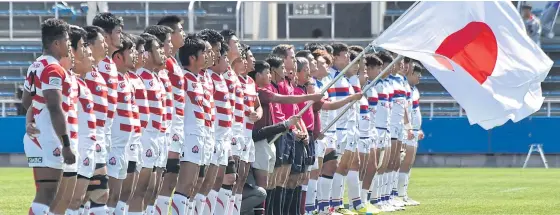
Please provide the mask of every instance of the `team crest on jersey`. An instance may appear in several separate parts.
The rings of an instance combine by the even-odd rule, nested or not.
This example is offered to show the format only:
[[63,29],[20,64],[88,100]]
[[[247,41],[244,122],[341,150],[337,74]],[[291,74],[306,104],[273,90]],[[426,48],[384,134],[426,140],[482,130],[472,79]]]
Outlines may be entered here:
[[90,159],[86,157],[83,161],[82,164],[83,162],[83,166],[89,166],[90,164]]
[[195,101],[202,101],[203,99],[203,97],[201,96],[196,96],[195,99]]
[[153,84],[153,80],[149,82],[149,86],[153,86],[154,82]]
[[105,64],[105,68],[106,70],[110,70],[110,65],[109,64]]
[[97,72],[92,71],[91,73],[90,73],[93,78],[96,78],[97,76]]
[[115,157],[111,157],[108,162],[110,165],[116,165],[116,161],[117,162]]
[[111,79],[108,79],[108,83],[111,84],[113,83],[113,79],[109,78]]
[[124,97],[124,101],[126,102],[130,100],[130,96],[128,95]]
[[91,109],[93,105],[90,103],[87,104],[85,109],[87,109],[84,111],[88,112],[87,111],[91,110]]
[[99,92],[103,89],[102,88],[101,86],[96,86],[96,88],[95,88],[97,92]]
[[123,82],[119,83],[119,85],[120,88],[125,88],[126,86],[127,85]]
[[232,85],[229,85],[229,89],[233,89],[234,87],[233,83]]
[[53,152],[53,156],[58,157],[62,154],[61,153],[60,148],[56,148]]
[[176,142],[180,140],[178,139],[180,139],[178,134],[174,134],[172,137],[172,141]]
[[198,85],[195,83],[193,83],[191,84],[193,89],[197,89]]
[[192,153],[196,153],[195,154],[199,153],[199,147],[198,146],[194,146],[192,149]]
[[184,83],[180,80],[177,82],[179,86],[183,84]]
[[153,153],[151,149],[148,149],[146,152],[146,157],[152,157],[153,155]]

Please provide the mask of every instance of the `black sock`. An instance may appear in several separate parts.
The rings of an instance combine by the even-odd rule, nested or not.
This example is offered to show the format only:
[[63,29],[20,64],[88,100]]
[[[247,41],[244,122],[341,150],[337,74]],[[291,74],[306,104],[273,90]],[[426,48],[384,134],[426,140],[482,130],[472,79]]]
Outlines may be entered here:
[[274,194],[276,189],[269,189],[271,190],[267,190],[267,197],[265,203],[265,214],[268,215],[273,215],[274,196],[276,194]]
[[274,194],[274,198],[273,196],[274,201],[276,201],[273,205],[273,211],[274,215],[283,215],[282,208],[283,204],[282,199],[283,201],[283,195],[285,191],[285,188],[281,187],[276,187]]
[[292,198],[288,201],[290,201],[290,205],[289,214],[299,214],[300,210],[298,209],[300,209],[301,191],[301,186],[299,186],[294,189],[293,190]]
[[287,215],[291,215],[293,214],[291,209],[292,207],[292,203],[294,198],[295,190],[296,189],[286,188],[286,192],[284,204],[283,209],[284,207],[284,214]]
[[303,192],[302,190],[302,186],[298,186],[296,189],[296,192],[297,200],[295,204],[296,204],[296,210],[297,214],[301,214],[302,209],[301,208],[302,192]]

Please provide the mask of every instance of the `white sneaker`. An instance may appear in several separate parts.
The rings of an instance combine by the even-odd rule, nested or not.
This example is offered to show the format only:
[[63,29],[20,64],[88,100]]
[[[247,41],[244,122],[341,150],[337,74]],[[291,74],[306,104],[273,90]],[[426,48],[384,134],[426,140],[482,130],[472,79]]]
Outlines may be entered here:
[[403,203],[404,202],[406,206],[416,206],[421,204],[419,202],[412,199],[408,197],[404,197],[403,199]]
[[392,212],[396,211],[395,208],[386,202],[385,202],[381,203],[381,205],[382,209],[380,209],[384,212]]
[[394,206],[404,208],[405,204],[404,203],[400,198],[396,197],[392,199],[391,198],[392,203]]

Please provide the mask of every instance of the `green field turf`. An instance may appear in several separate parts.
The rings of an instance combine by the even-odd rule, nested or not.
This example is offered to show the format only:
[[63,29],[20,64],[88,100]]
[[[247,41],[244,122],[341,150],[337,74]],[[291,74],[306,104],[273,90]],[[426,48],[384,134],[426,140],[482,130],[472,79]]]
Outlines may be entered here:
[[[411,180],[409,195],[423,204],[419,206],[409,207],[403,212],[395,212],[392,214],[451,214],[455,215],[462,214],[502,214],[506,215],[521,214],[560,214],[560,169],[486,169],[417,168],[413,170],[413,176]],[[31,170],[24,168],[0,168],[0,215],[17,215],[26,214],[34,193],[34,188]]]

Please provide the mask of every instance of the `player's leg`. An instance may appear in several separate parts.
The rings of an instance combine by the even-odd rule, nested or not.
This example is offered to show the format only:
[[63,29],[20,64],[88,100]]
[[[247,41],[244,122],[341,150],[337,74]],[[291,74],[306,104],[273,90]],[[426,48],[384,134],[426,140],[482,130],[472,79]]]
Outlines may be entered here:
[[323,159],[325,154],[326,146],[325,140],[323,136],[323,140],[315,140],[315,149],[316,159],[314,163],[310,169],[309,179],[307,183],[307,189],[305,201],[305,212],[308,214],[312,214],[312,212],[317,210],[317,203],[318,181],[323,163]]
[[263,140],[255,143],[255,162],[252,163],[252,167],[254,168],[254,173],[255,179],[257,186],[261,187],[266,190],[267,194],[267,200],[260,205],[265,209],[265,213],[273,208],[269,204],[271,196],[268,195],[271,193],[270,185],[273,180],[271,176],[274,171],[274,169],[276,158],[276,150],[275,146],[270,145],[267,140]]
[[362,198],[365,194],[365,197],[364,201],[367,201],[366,204],[372,213],[378,213],[380,212],[377,207],[374,207],[375,202],[376,204],[375,198],[377,198],[376,194],[377,190],[375,180],[376,173],[378,168],[378,156],[377,144],[375,140],[372,140],[370,147],[370,151],[368,155],[368,163],[366,167],[366,172],[362,184]]
[[181,159],[178,180],[175,192],[173,196],[171,213],[174,215],[183,215],[188,214],[187,207],[192,209],[191,197],[194,197],[194,188],[195,188],[200,170],[200,165],[203,164],[203,149],[204,139],[202,136],[190,135],[186,135],[182,149],[183,155]]
[[274,146],[276,153],[273,172],[270,176],[268,181],[269,189],[267,193],[269,197],[266,202],[267,214],[281,214],[281,203],[282,195],[284,191],[283,183],[280,183],[281,176],[283,172],[283,166],[286,161],[285,157],[289,157],[285,155],[286,139],[286,134],[283,134],[275,141]]
[[71,170],[63,172],[63,176],[56,195],[52,205],[55,206],[50,208],[50,211],[55,214],[64,214],[72,198],[77,178],[77,168],[76,163],[72,165],[67,165],[65,168],[69,166],[73,166]]
[[144,199],[148,194],[147,189],[151,181],[156,180],[152,178],[153,166],[147,166],[147,168],[142,168],[140,172],[136,186],[132,196],[129,201],[129,205],[128,214],[133,215],[140,215],[144,214],[145,206]]
[[285,214],[298,214],[301,197],[301,187],[300,185],[303,179],[304,175],[306,171],[305,162],[306,155],[308,150],[303,141],[297,140],[294,145],[294,161],[291,167],[290,175],[288,181],[287,186],[286,199],[288,199],[286,207],[284,208]]
[[318,180],[318,190],[317,194],[318,206],[318,211],[321,213],[325,213],[329,212],[331,200],[331,194],[333,182],[333,177],[337,168],[338,162],[338,155],[335,149],[337,148],[337,139],[334,132],[327,131],[325,135],[326,142],[326,146],[325,155],[323,160],[323,164],[320,170],[321,174]]
[[109,191],[108,182],[109,178],[107,174],[107,168],[105,163],[105,159],[103,156],[99,156],[96,152],[96,162],[100,159],[103,159],[99,161],[104,163],[96,163],[94,175],[93,175],[88,186],[85,200],[89,200],[90,204],[89,211],[91,214],[98,215],[106,215],[109,211],[106,204],[108,200],[109,196]]
[[160,192],[155,203],[155,207],[159,209],[159,211],[155,211],[167,215],[171,201],[171,197],[176,186],[180,167],[179,163],[181,150],[181,147],[184,141],[182,129],[171,129],[171,141],[169,150],[168,154],[168,158],[166,162],[166,171],[163,180]]
[[68,208],[66,212],[67,215],[76,215],[80,214],[79,211],[83,201],[84,201],[87,190],[90,180],[94,173],[95,169],[95,150],[92,148],[80,148],[79,153],[79,157],[77,161],[78,168],[76,185],[75,186],[73,195],[69,203]]
[[394,211],[395,209],[394,207],[389,204],[388,205],[389,193],[389,174],[390,172],[389,167],[391,159],[392,151],[392,147],[391,142],[390,133],[387,132],[383,145],[385,146],[385,150],[383,150],[382,161],[381,160],[382,166],[380,172],[381,173],[380,186],[380,204],[383,205],[382,211]]
[[129,161],[128,164],[126,177],[123,181],[122,184],[121,191],[117,205],[115,210],[115,214],[120,214],[118,213],[126,214],[128,213],[129,201],[131,198],[134,192],[138,178],[139,173],[137,171],[139,163],[135,161]]
[[156,151],[158,149],[158,145],[159,141],[156,133],[149,132],[145,132],[140,139],[142,145],[140,154],[141,164],[141,169],[137,180],[136,185],[128,202],[129,207],[128,211],[129,214],[134,215],[145,212],[150,213],[150,211],[146,211],[147,209],[147,197],[153,195],[153,190],[150,192],[148,192],[148,188],[153,180],[154,182],[156,177],[152,178],[153,174],[153,169],[158,158]]
[[110,213],[119,213],[119,211],[115,212],[115,209],[120,198],[121,191],[123,182],[125,179],[129,171],[128,166],[129,162],[125,160],[125,149],[123,148],[111,147],[108,158],[107,164],[109,180],[109,198],[107,202],[107,206],[109,209]]

